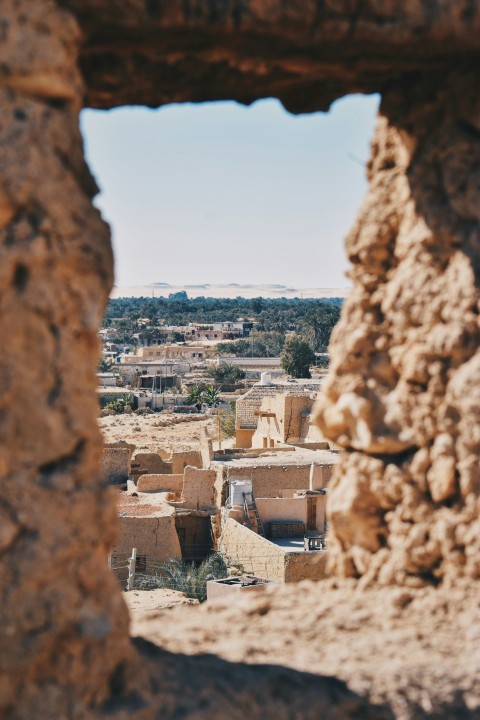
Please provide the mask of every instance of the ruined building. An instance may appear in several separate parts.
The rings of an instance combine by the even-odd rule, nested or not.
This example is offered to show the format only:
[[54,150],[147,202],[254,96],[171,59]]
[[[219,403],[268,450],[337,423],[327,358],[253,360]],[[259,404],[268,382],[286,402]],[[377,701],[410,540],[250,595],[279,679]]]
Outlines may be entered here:
[[[1,331],[8,340],[1,357],[0,490],[0,718],[9,718],[239,718],[361,718],[478,717],[478,638],[467,632],[465,600],[480,574],[479,543],[480,368],[478,303],[480,235],[480,117],[478,89],[480,2],[476,0],[417,1],[209,0],[3,0],[0,45],[0,137]],[[348,633],[349,657],[331,656],[327,677],[276,666],[279,644],[288,632],[303,632],[305,615],[283,624],[272,646],[270,627],[299,598],[287,587],[276,611],[251,602],[249,619],[236,614],[235,624],[246,638],[249,627],[261,623],[266,665],[253,668],[241,661],[250,656],[239,653],[229,663],[212,655],[187,657],[187,637],[173,653],[129,638],[127,612],[106,560],[116,535],[115,501],[100,472],[101,443],[96,421],[97,332],[114,276],[109,230],[91,201],[98,190],[85,163],[78,119],[82,107],[110,108],[124,105],[233,99],[247,103],[262,97],[277,97],[291,113],[327,110],[333,101],[351,92],[380,92],[382,99],[368,169],[370,189],[347,243],[353,286],[331,344],[332,365],[317,418],[324,434],[344,450],[329,496],[330,550],[338,586],[329,585],[329,613],[337,613],[337,633]],[[407,611],[425,596],[449,620],[427,639],[408,630],[418,612]],[[304,653],[313,652],[323,632],[322,654],[328,657],[326,614],[312,611]],[[368,623],[379,639],[374,651],[353,653],[350,637]],[[388,595],[392,600],[386,625],[375,625],[374,613]],[[449,659],[425,651],[442,635]],[[458,611],[448,615],[448,583]],[[218,627],[225,615],[219,608],[214,617]],[[401,655],[406,638],[411,652]],[[390,663],[380,659],[395,651]]]

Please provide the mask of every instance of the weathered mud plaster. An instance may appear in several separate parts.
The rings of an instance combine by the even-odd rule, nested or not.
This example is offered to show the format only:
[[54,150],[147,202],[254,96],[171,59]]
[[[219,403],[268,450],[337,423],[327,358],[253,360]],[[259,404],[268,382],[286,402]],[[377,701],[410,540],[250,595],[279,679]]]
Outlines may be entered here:
[[480,4],[465,0],[437,3],[338,2],[229,2],[158,0],[1,0],[0,32],[0,326],[3,340],[0,373],[0,719],[61,718],[233,718],[391,718],[392,712],[356,695],[342,682],[282,668],[229,664],[214,658],[172,656],[144,643],[130,645],[126,609],[107,567],[107,554],[115,539],[115,497],[101,479],[96,393],[97,331],[113,277],[108,229],[91,203],[97,188],[84,162],[77,116],[83,104],[106,108],[125,103],[149,103],[230,98],[245,102],[271,94],[299,113],[326,106],[339,95],[356,90],[383,90],[384,98],[370,170],[371,190],[349,242],[355,288],[333,342],[334,367],[323,408],[323,428],[346,449],[331,502],[332,553],[337,572],[398,583],[478,575],[477,545],[479,378],[477,314],[479,117],[475,77],[446,71],[475,64],[480,45]]
[[112,259],[108,229],[90,202],[97,189],[84,160],[78,117],[83,98],[83,84],[75,65],[80,37],[76,22],[50,2],[3,0],[0,51],[0,334],[3,339],[0,372],[0,718],[81,717],[80,705],[100,704],[109,697],[112,678],[133,654],[128,639],[128,616],[113,577],[104,571],[108,550],[114,540],[115,512],[111,492],[100,477],[101,442],[96,424],[95,371],[98,356],[97,331],[112,280]]
[[318,420],[326,435],[346,449],[329,495],[332,567],[341,575],[362,575],[388,583],[414,583],[480,576],[480,523],[479,518],[480,470],[480,350],[479,304],[480,238],[480,109],[477,74],[452,74],[394,84],[383,97],[368,171],[370,187],[356,224],[346,241],[354,286],[331,342],[332,371],[320,403]]

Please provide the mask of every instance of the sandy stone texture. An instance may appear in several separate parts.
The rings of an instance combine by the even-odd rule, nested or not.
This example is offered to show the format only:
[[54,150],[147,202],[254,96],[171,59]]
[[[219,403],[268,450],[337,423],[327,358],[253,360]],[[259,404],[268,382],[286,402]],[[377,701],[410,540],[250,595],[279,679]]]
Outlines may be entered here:
[[[3,343],[0,364],[0,720],[65,719],[151,720],[155,718],[348,720],[478,717],[478,606],[479,389],[478,326],[480,112],[478,103],[479,1],[424,2],[265,0],[214,2],[207,0],[2,0],[0,30],[0,326]],[[383,100],[369,168],[370,192],[347,243],[355,285],[332,343],[333,368],[322,411],[324,431],[345,449],[330,499],[331,556],[336,573],[363,577],[328,587],[279,588],[277,599],[252,598],[250,610],[171,609],[166,627],[176,634],[157,638],[175,653],[140,640],[129,642],[127,611],[116,582],[107,570],[107,556],[116,539],[115,502],[100,473],[102,441],[97,422],[97,331],[114,276],[109,231],[91,201],[98,190],[84,160],[78,117],[81,107],[223,99],[250,102],[259,97],[276,96],[295,113],[324,108],[340,95],[358,90],[382,91]],[[220,647],[231,632],[236,661],[203,654],[209,648]],[[204,625],[190,630],[179,614],[199,612]],[[195,640],[199,656],[182,655]],[[269,664],[252,667],[247,661],[255,656]],[[428,586],[401,590],[406,583]]]
[[211,653],[233,663],[261,664],[271,663],[320,676],[334,677],[346,682],[351,689],[383,708],[382,717],[400,720],[418,720],[437,718],[473,719],[480,717],[480,586],[463,584],[454,589],[416,589],[388,588],[361,589],[354,581],[326,580],[319,583],[304,581],[294,586],[274,585],[263,593],[236,598],[235,602],[220,600],[195,607],[178,607],[158,612],[154,615],[135,613],[133,632],[147,638],[170,652],[198,656]]
[[475,91],[477,76],[452,74],[395,86],[383,97],[369,167],[370,188],[356,223],[347,240],[354,285],[331,341],[332,367],[318,405],[318,420],[325,434],[346,450],[336,471],[329,498],[332,566],[338,574],[368,576],[385,584],[436,583],[463,575],[480,578],[480,531],[479,510],[480,476],[479,389],[480,385],[479,320],[480,185],[478,171],[480,160],[480,110]]

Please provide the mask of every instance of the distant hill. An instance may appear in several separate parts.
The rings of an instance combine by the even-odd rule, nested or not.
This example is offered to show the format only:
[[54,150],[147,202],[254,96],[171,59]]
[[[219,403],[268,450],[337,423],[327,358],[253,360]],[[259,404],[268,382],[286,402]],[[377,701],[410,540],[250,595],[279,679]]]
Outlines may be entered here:
[[299,288],[278,284],[263,284],[259,285],[249,284],[208,284],[174,285],[160,282],[142,286],[114,286],[110,298],[133,297],[165,297],[180,292],[186,292],[189,298],[203,297],[218,298],[234,298],[238,297],[249,298],[261,297],[266,298],[345,298],[349,292],[349,288]]

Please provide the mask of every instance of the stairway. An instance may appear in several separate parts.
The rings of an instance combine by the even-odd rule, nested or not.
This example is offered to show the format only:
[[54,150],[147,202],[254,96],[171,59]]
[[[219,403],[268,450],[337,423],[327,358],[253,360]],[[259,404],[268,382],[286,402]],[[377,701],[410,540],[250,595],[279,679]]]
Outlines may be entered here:
[[265,533],[252,492],[248,493],[243,493],[244,505],[244,519],[245,525],[254,532],[265,538]]

